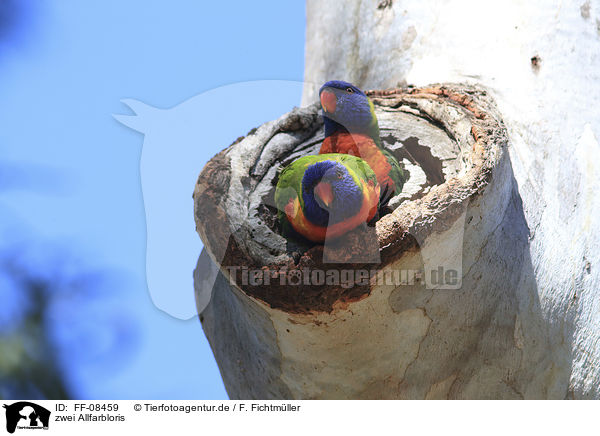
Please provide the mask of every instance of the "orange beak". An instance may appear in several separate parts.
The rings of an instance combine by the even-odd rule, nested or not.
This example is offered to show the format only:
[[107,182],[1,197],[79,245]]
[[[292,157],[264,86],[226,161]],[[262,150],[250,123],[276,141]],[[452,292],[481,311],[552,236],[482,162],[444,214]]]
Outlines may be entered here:
[[320,98],[321,104],[324,110],[329,113],[334,113],[336,109],[336,100],[337,102],[336,96],[333,92],[325,90],[323,90],[320,95]]
[[330,184],[326,182],[321,182],[317,184],[314,190],[315,194],[319,197],[325,206],[328,207],[333,199],[333,194],[332,189]]

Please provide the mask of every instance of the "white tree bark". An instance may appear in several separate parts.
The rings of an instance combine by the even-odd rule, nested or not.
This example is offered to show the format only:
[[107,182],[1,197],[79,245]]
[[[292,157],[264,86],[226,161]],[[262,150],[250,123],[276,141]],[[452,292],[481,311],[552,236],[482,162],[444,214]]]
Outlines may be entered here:
[[[316,100],[317,87],[328,79],[345,79],[365,89],[380,89],[407,83],[420,86],[437,82],[468,82],[485,86],[497,101],[510,138],[509,154],[515,181],[515,195],[494,235],[498,250],[492,258],[480,258],[475,264],[505,262],[501,259],[519,258],[519,269],[507,268],[503,278],[495,267],[491,286],[505,280],[511,306],[495,312],[481,327],[477,347],[460,356],[430,353],[425,360],[420,356],[407,370],[399,397],[424,398],[488,397],[501,398],[600,398],[600,201],[594,190],[600,186],[599,144],[600,120],[600,4],[584,0],[529,2],[511,0],[500,2],[462,1],[376,0],[307,1],[306,84],[303,99],[306,104]],[[431,335],[431,341],[458,341],[461,329],[441,335]],[[465,326],[480,316],[473,312],[464,319]],[[510,335],[514,349],[503,343]],[[481,269],[483,279],[493,270]],[[517,234],[525,230],[525,244]],[[433,350],[443,342],[429,344]],[[506,244],[513,237],[518,243]],[[521,229],[521,217],[527,228]]]
[[[279,167],[301,155],[315,153],[324,137],[317,104],[293,111],[265,124],[214,157],[203,170],[194,193],[196,225],[207,250],[200,258],[195,273],[198,306],[204,328],[232,398],[532,398],[563,397],[568,381],[568,366],[555,366],[563,355],[551,346],[532,275],[527,227],[506,150],[508,136],[490,95],[467,86],[438,85],[421,89],[415,88],[371,93],[382,130],[383,144],[400,158],[405,155],[413,159],[409,178],[393,212],[380,218],[367,240],[361,231],[348,234],[345,246],[302,246],[279,235],[270,201]],[[377,269],[392,279],[374,277],[364,285],[296,283],[245,283],[239,268],[288,274],[340,268],[350,271]],[[432,274],[440,269],[457,272],[457,281],[441,283]],[[411,280],[412,271],[423,271],[424,281]],[[340,264],[325,261],[327,249]],[[376,264],[371,256],[361,256],[365,251],[379,255]]]
[[[598,229],[600,207],[592,191],[600,182],[598,150],[600,88],[596,85],[600,69],[600,7],[589,4],[548,2],[542,7],[511,1],[501,3],[351,0],[347,2],[308,1],[307,22],[305,106],[260,127],[216,156],[204,169],[194,192],[196,226],[206,246],[194,274],[200,317],[231,398],[600,398],[600,311]],[[411,83],[423,87],[371,94],[381,123],[383,144],[401,158],[406,154],[410,178],[401,195],[392,202],[396,210],[378,221],[371,239],[351,233],[347,248],[298,246],[279,236],[270,200],[279,168],[300,155],[315,153],[324,134],[315,101],[318,86],[330,79],[345,79],[365,89],[383,89]],[[360,252],[368,243],[376,243],[382,262],[375,267],[385,271],[424,270],[426,275],[438,265],[461,272],[457,286],[436,287],[434,282],[393,285],[371,281],[366,287],[246,285],[227,266],[281,270],[326,268],[325,253]],[[462,85],[426,86],[431,83],[470,82],[479,88]],[[349,266],[361,268],[360,261],[350,257]]]

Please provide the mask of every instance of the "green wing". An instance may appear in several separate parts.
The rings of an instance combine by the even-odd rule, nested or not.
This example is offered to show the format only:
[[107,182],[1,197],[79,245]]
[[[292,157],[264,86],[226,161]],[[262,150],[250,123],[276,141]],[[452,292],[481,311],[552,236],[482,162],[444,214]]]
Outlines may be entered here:
[[377,117],[375,113],[374,105],[370,99],[368,99],[370,109],[371,117],[371,121],[369,125],[367,134],[372,138],[373,138],[377,145],[381,148],[380,137],[380,132],[378,124]]
[[309,161],[303,158],[300,158],[290,164],[281,171],[275,193],[275,203],[278,210],[278,217],[281,227],[281,231],[283,236],[293,234],[292,228],[285,215],[285,207],[291,199],[299,198],[302,203],[301,188],[301,183],[306,167],[310,165]]
[[395,182],[396,188],[396,194],[399,194],[402,190],[403,186],[406,181],[406,175],[401,165],[395,157],[387,150],[381,147],[382,152],[386,157],[391,167],[390,174],[390,178]]
[[369,130],[369,134],[386,157],[391,166],[390,177],[395,182],[396,188],[396,194],[400,193],[404,184],[406,181],[406,177],[402,166],[394,156],[387,150],[383,146],[381,142],[379,128],[373,104],[369,98],[369,103],[372,120]]
[[275,202],[280,214],[283,213],[285,207],[291,198],[298,197],[302,207],[304,206],[301,194],[302,188],[302,179],[307,167],[318,161],[320,156],[304,156],[294,161],[282,170],[280,174],[275,193]]

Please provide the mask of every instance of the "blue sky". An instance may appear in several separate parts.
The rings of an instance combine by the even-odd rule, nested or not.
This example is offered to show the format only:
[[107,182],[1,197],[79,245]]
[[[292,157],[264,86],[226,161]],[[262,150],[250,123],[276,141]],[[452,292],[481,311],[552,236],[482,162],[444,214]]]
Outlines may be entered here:
[[[0,35],[0,155],[3,161],[33,169],[26,188],[0,192],[0,243],[19,244],[34,241],[44,247],[36,256],[51,257],[57,246],[77,257],[77,263],[91,269],[116,271],[118,279],[105,284],[107,298],[94,306],[96,311],[106,315],[102,321],[110,324],[112,312],[131,320],[135,337],[130,350],[109,350],[120,355],[94,362],[78,358],[76,349],[65,349],[64,361],[75,393],[80,398],[182,398],[216,399],[227,398],[218,371],[197,319],[181,321],[154,307],[146,286],[146,220],[140,180],[140,158],[145,136],[120,124],[111,115],[131,113],[119,100],[131,98],[162,109],[177,107],[195,96],[198,124],[215,118],[214,108],[234,87],[208,92],[218,87],[254,80],[284,80],[291,84],[271,90],[265,81],[251,92],[239,94],[239,104],[248,107],[218,133],[207,134],[208,145],[196,154],[198,173],[208,158],[255,125],[278,116],[300,103],[300,82],[303,77],[305,11],[303,1],[280,2],[114,1],[95,2],[11,0],[15,7],[0,12],[1,20],[10,24]],[[192,218],[191,204],[172,211],[173,215]],[[100,342],[108,340],[98,333],[93,338]],[[256,98],[257,88],[265,93],[265,98]],[[0,299],[11,295],[0,290]],[[185,294],[176,295],[185,303]],[[192,185],[185,194],[191,197]],[[191,286],[188,295],[193,305]],[[198,255],[202,245],[197,239]]]

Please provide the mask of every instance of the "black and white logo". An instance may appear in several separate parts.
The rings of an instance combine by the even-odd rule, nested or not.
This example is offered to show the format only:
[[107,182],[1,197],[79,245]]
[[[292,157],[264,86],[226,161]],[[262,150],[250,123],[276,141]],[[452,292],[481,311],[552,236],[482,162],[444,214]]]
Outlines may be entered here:
[[16,429],[48,429],[51,412],[43,407],[31,402],[21,401],[8,405],[2,405],[6,410],[6,428],[9,433],[14,433]]

